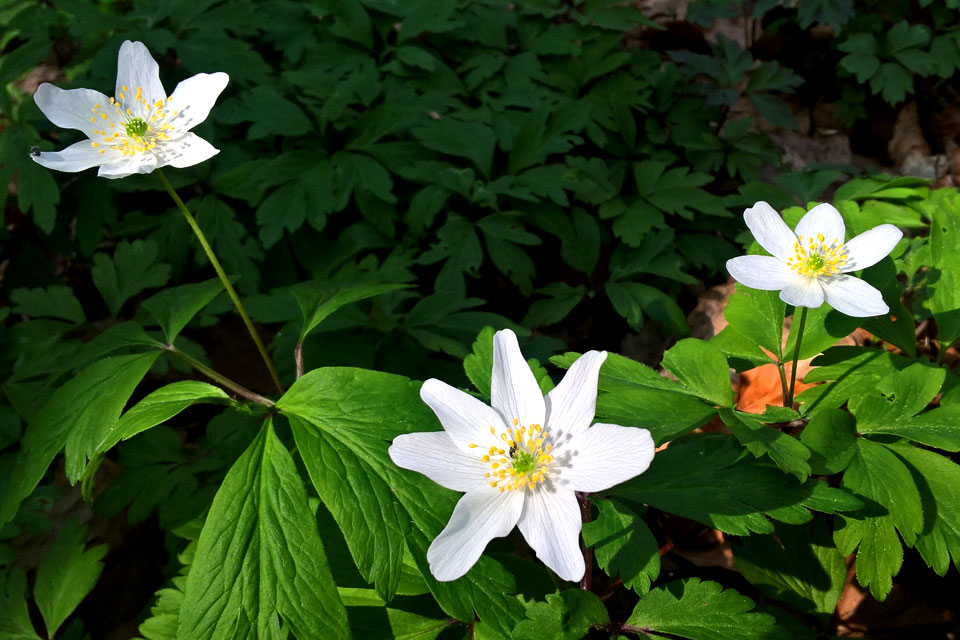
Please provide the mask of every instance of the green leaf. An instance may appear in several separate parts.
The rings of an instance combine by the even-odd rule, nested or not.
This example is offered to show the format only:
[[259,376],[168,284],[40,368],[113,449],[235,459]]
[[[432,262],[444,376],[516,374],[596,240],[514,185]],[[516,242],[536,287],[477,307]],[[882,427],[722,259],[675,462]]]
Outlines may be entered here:
[[[807,309],[807,316],[799,356],[801,360],[817,355],[832,346],[851,333],[864,322],[864,318],[851,317],[834,310],[825,304],[818,308],[812,309]],[[795,352],[799,323],[799,317],[795,308],[791,328],[784,351],[786,357],[792,359]]]
[[764,514],[783,522],[798,524],[809,521],[812,517],[806,506],[819,510],[852,510],[862,506],[858,500],[849,500],[845,492],[830,488],[818,480],[809,479],[802,485],[773,466],[745,455],[742,448],[732,436],[697,434],[675,441],[668,448],[657,453],[650,467],[644,474],[609,490],[609,494],[648,504],[664,511],[696,520],[707,525],[735,535],[747,535],[751,532],[772,533],[774,528]]
[[946,575],[951,558],[955,567],[960,567],[960,466],[944,456],[912,446],[899,444],[890,447],[909,468],[920,492],[923,503],[923,527],[915,546],[928,565],[940,576]]
[[801,442],[774,428],[766,425],[752,414],[722,408],[719,412],[720,417],[741,444],[757,457],[767,454],[783,471],[795,475],[802,483],[812,472],[807,460],[811,457],[810,451]]
[[107,545],[99,545],[86,550],[87,529],[71,517],[64,526],[56,540],[52,543],[38,568],[34,595],[48,631],[48,637],[53,637],[60,626],[93,588],[103,568],[102,560],[108,549]]
[[427,148],[442,153],[471,160],[484,176],[489,177],[497,135],[488,125],[478,122],[465,122],[445,117],[412,129],[411,133]]
[[160,352],[142,354],[107,357],[90,365],[53,393],[28,426],[13,470],[0,502],[0,526],[12,518],[20,504],[35,488],[58,452],[66,446],[66,470],[68,479],[74,484],[83,473],[89,455],[93,455],[105,432],[114,424],[136,387],[158,357]]
[[477,390],[486,399],[490,398],[493,360],[493,338],[496,330],[492,327],[487,326],[481,330],[472,346],[472,353],[465,357],[463,363],[464,372]]
[[631,509],[617,500],[593,499],[599,510],[599,516],[594,520],[583,524],[582,532],[584,543],[588,548],[593,548],[599,566],[611,577],[619,577],[625,585],[642,595],[649,591],[652,581],[658,577],[660,570],[659,544],[643,520]]
[[820,475],[830,475],[844,470],[856,452],[855,444],[857,439],[855,421],[849,412],[839,409],[829,408],[816,412],[811,418],[799,438],[812,452],[809,463],[813,473]]
[[98,453],[105,452],[122,440],[126,440],[168,420],[188,407],[198,403],[221,403],[230,402],[229,396],[219,388],[201,381],[184,380],[172,383],[154,391],[123,414],[120,418],[106,433],[103,441],[97,449]]
[[847,570],[844,556],[834,546],[829,530],[822,518],[816,518],[812,523],[794,526],[781,524],[776,527],[776,536],[752,536],[740,539],[734,546],[737,569],[768,597],[785,602],[801,611],[817,615],[822,625],[827,623],[835,608],[844,585]]
[[331,285],[314,281],[299,283],[290,289],[296,299],[303,316],[303,327],[300,333],[299,342],[303,342],[307,335],[330,315],[339,309],[349,304],[372,297],[406,288],[409,285],[399,284],[371,283]]
[[140,304],[156,319],[159,324],[168,344],[172,344],[175,339],[192,318],[203,309],[220,293],[224,290],[222,282],[217,278],[200,283],[188,284],[167,288],[144,301]]
[[16,305],[13,309],[13,313],[22,314],[35,317],[51,317],[69,321],[77,324],[85,322],[86,318],[81,305],[68,286],[51,286],[46,288],[20,288],[13,290],[10,296],[11,301]]
[[908,93],[913,93],[913,79],[909,72],[900,64],[891,62],[884,62],[870,79],[870,90],[875,94],[881,93],[883,98],[888,104],[893,105],[903,101]]
[[548,298],[536,300],[531,303],[529,310],[523,321],[524,326],[534,327],[542,325],[550,325],[561,321],[580,303],[587,291],[583,285],[573,287],[563,282],[553,282],[542,288],[535,290],[535,292],[549,296]]
[[4,640],[41,640],[41,636],[37,634],[31,621],[25,598],[27,583],[26,574],[18,567],[14,566],[0,572],[0,637]]
[[247,89],[218,106],[217,115],[219,120],[231,124],[252,123],[246,135],[249,140],[256,140],[275,135],[292,136],[299,136],[311,131],[313,125],[300,106],[284,97],[278,90],[268,86],[259,85]]
[[724,310],[725,317],[734,330],[770,352],[778,359],[783,359],[782,336],[785,304],[779,297],[776,291],[765,291],[750,289],[738,283]]
[[599,597],[591,592],[578,589],[571,589],[546,595],[546,602],[534,602],[526,611],[527,620],[521,621],[514,629],[510,637],[520,640],[539,640],[543,638],[551,638],[557,640],[579,640],[587,635],[591,627],[603,625],[609,623],[610,619],[605,607]]
[[430,410],[419,398],[419,384],[397,375],[351,368],[324,368],[313,370],[298,380],[276,404],[288,418],[300,453],[316,490],[340,527],[359,570],[384,599],[390,599],[398,586],[405,547],[409,549],[431,592],[445,611],[459,620],[473,619],[474,613],[503,633],[509,633],[522,612],[519,601],[507,595],[516,588],[509,573],[489,557],[483,557],[465,577],[449,583],[438,582],[430,575],[425,556],[427,546],[447,522],[457,496],[419,474],[396,468],[386,452],[394,436],[440,425]]
[[138,239],[133,242],[121,241],[116,247],[113,259],[102,253],[94,255],[94,265],[91,270],[94,283],[106,302],[112,315],[116,317],[125,301],[145,289],[163,286],[170,277],[170,265],[158,262],[159,248],[155,243]]
[[926,304],[935,318],[941,344],[944,348],[960,338],[960,256],[955,248],[960,245],[960,213],[953,207],[935,207],[932,213],[930,233],[930,247],[932,264],[927,274],[926,288],[932,292]]
[[917,487],[907,467],[889,448],[860,437],[856,444],[856,452],[843,476],[841,487],[868,501],[862,513],[838,517],[835,524],[834,539],[840,552],[845,556],[851,554],[857,546],[857,577],[861,585],[869,588],[873,596],[882,602],[892,589],[892,576],[899,571],[903,558],[902,546],[897,536],[898,531],[907,545],[912,547],[923,528],[923,512]]
[[608,281],[603,287],[616,311],[627,320],[631,327],[639,330],[643,325],[643,316],[641,311],[654,320],[662,323],[667,331],[674,335],[685,335],[690,332],[685,320],[685,316],[673,297],[654,287],[636,282],[618,282]]
[[[649,429],[656,444],[661,444],[706,423],[717,414],[715,409],[694,396],[680,384],[662,376],[648,367],[616,354],[609,354],[600,372],[596,416],[597,421]],[[567,369],[579,355],[574,352],[551,358],[551,363]]]
[[652,590],[637,604],[626,623],[630,626],[647,632],[669,634],[695,640],[761,639],[775,637],[776,623],[772,615],[752,611],[756,605],[751,599],[738,593],[732,589],[724,589],[719,583],[690,578],[671,582],[659,588]]
[[699,397],[721,407],[733,407],[733,394],[728,363],[718,348],[707,342],[691,338],[687,338],[679,341],[664,354],[662,364],[664,368],[674,374],[681,383]]
[[183,640],[250,637],[282,639],[281,622],[296,637],[314,637],[349,638],[346,613],[333,581],[313,513],[293,458],[274,433],[272,422],[268,420],[254,441],[229,471],[214,500],[200,536],[194,561],[187,579],[178,635]]

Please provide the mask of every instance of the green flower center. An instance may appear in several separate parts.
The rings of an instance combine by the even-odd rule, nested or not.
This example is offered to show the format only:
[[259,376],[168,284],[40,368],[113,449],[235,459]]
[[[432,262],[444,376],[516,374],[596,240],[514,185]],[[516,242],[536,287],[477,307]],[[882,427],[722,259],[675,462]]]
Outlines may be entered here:
[[808,268],[812,271],[819,271],[824,267],[825,261],[822,255],[818,254],[813,254],[808,257],[807,264]]
[[515,450],[512,457],[513,462],[512,467],[518,474],[527,474],[532,472],[536,467],[536,460],[529,452],[521,450]]
[[126,132],[128,136],[140,138],[146,133],[149,128],[148,123],[141,118],[134,118],[125,123]]
[[831,276],[837,274],[847,263],[847,251],[840,238],[834,238],[828,243],[822,233],[818,233],[815,237],[810,237],[805,240],[801,234],[794,246],[795,255],[787,260],[787,266],[800,275],[810,277]]

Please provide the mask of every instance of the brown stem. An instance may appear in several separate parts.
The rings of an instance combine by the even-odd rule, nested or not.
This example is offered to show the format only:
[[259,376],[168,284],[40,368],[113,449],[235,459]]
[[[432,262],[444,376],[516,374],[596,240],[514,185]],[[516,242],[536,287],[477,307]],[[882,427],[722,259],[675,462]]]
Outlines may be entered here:
[[303,342],[297,342],[294,349],[294,354],[296,373],[296,379],[299,380],[304,374],[303,347]]
[[165,346],[168,351],[204,375],[218,383],[222,386],[251,401],[262,405],[271,408],[275,406],[274,402],[256,393],[249,390],[219,373],[192,357],[169,344]]
[[[590,591],[592,587],[592,575],[593,553],[581,540],[585,571],[579,585],[582,590]],[[577,497],[580,506],[582,523],[587,523],[591,521],[592,517],[592,504],[588,498],[586,493],[577,492]]]

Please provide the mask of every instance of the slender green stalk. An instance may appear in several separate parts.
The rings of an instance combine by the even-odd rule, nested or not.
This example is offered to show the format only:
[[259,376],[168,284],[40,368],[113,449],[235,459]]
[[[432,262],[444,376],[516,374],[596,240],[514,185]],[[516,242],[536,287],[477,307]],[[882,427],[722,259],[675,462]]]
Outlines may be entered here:
[[164,174],[161,170],[157,168],[156,172],[167,190],[179,208],[198,239],[203,249],[214,268],[255,343],[277,389],[281,393],[285,392],[283,386],[279,379],[277,372],[264,344],[255,328],[240,299],[221,266],[204,234],[195,219]]
[[790,406],[787,401],[788,397],[788,385],[782,360],[777,360],[777,367],[780,380],[783,406],[787,407]]
[[275,407],[275,402],[249,390],[212,369],[196,359],[181,351],[172,345],[167,345],[167,350],[204,375],[229,390],[251,401],[270,408]]
[[[792,408],[795,389],[795,383],[796,379],[798,362],[803,334],[807,313],[807,308],[803,306],[800,317],[799,326],[797,329],[797,336],[792,364],[791,376],[788,394],[788,399],[784,402],[784,406]],[[790,329],[792,334],[793,328]]]

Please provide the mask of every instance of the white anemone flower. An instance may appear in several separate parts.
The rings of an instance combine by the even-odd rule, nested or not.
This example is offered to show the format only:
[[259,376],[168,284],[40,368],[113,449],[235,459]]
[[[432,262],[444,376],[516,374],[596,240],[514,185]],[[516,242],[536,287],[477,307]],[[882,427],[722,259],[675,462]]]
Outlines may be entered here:
[[144,174],[166,165],[181,168],[203,162],[218,153],[217,149],[189,130],[204,121],[229,79],[227,73],[198,74],[179,83],[171,96],[167,95],[160,80],[158,66],[143,43],[125,41],[119,49],[116,89],[113,98],[91,89],[63,90],[46,82],[39,86],[34,97],[36,104],[52,123],[60,127],[81,130],[89,139],[74,144],[59,152],[31,153],[32,158],[42,166],[59,171],[76,172],[99,166],[98,175],[107,178],[120,178],[134,174]]
[[438,416],[444,431],[398,435],[388,451],[396,465],[422,473],[446,488],[464,492],[444,530],[434,540],[426,553],[431,572],[440,582],[460,578],[477,562],[491,538],[506,536],[516,525],[539,559],[566,581],[581,580],[586,569],[580,547],[581,511],[576,492],[600,492],[644,472],[653,460],[655,446],[648,430],[594,422],[598,377],[607,352],[590,351],[576,360],[557,387],[544,396],[519,348],[515,334],[507,329],[495,334],[490,407],[470,395],[434,378],[424,382],[420,396]]
[[780,291],[779,297],[786,303],[799,307],[818,308],[825,302],[837,310],[852,317],[868,317],[886,314],[890,311],[878,289],[849,273],[874,265],[890,253],[902,237],[902,232],[892,224],[879,225],[845,242],[845,225],[839,212],[830,204],[817,205],[804,215],[793,232],[774,209],[765,202],[759,202],[744,212],[745,222],[757,241],[771,256],[749,255],[737,257],[727,261],[727,271],[740,283],[755,289]]

